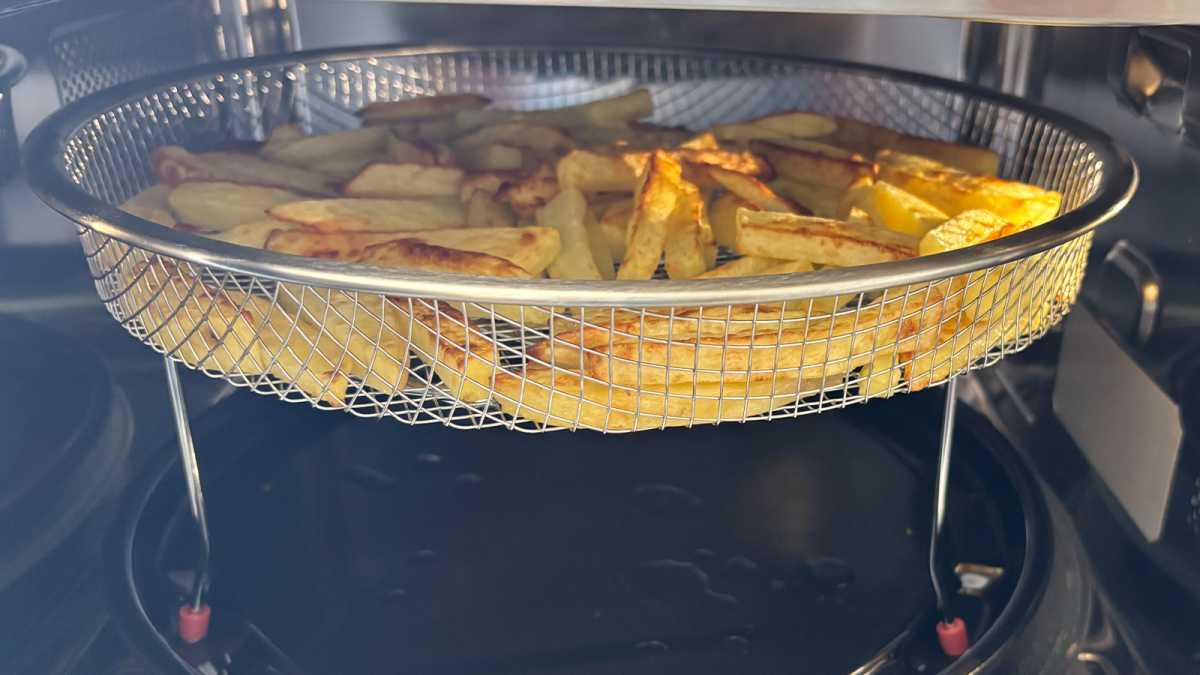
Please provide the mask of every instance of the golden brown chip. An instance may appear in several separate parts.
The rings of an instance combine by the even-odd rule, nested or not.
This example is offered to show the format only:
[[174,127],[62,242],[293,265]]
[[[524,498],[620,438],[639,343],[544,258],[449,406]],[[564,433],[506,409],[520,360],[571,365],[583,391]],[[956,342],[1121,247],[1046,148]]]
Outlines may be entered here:
[[1062,201],[1060,193],[1023,183],[962,172],[921,157],[885,150],[876,155],[880,165],[880,177],[896,186],[921,198],[951,216],[973,209],[982,209],[990,211],[1013,223],[1041,224],[1056,216]]
[[790,213],[805,215],[811,215],[811,211],[794,201],[775,192],[768,186],[752,176],[738,173],[715,167],[708,167],[708,174],[725,189],[742,199],[754,205],[759,210]]
[[750,145],[751,150],[764,156],[779,175],[793,180],[844,189],[856,180],[864,176],[873,177],[877,171],[875,164],[855,155],[847,157],[828,152],[821,149],[796,147],[770,141],[752,141]]
[[917,239],[878,226],[857,224],[821,218],[747,210],[738,210],[737,250],[744,255],[757,255],[841,266],[856,266],[906,259],[916,256]]
[[680,164],[663,151],[654,151],[648,162],[635,197],[635,205],[629,225],[629,242],[617,275],[617,279],[650,279],[657,268],[663,252],[677,200],[682,171]]
[[546,205],[559,191],[559,185],[554,172],[549,165],[542,165],[537,170],[502,185],[496,195],[497,200],[510,206],[515,214],[524,222],[532,222],[536,217],[536,211]]
[[271,217],[325,231],[417,231],[466,226],[466,214],[457,199],[336,199],[295,201],[271,207],[268,212]]

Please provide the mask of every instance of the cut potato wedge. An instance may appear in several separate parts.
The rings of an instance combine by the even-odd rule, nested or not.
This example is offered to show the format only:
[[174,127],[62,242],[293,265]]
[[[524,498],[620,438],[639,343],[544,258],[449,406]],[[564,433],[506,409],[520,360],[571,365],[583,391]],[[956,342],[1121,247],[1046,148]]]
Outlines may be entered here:
[[492,102],[488,98],[475,94],[448,94],[395,101],[382,101],[369,104],[358,111],[358,116],[362,119],[364,124],[389,124],[397,122],[452,115],[467,110],[476,110],[484,108]]
[[483,191],[474,191],[467,202],[466,209],[466,218],[467,226],[475,228],[512,227],[516,224],[511,210],[506,206],[498,202],[490,195]]
[[343,371],[349,360],[347,350],[314,324],[261,297],[251,296],[248,302],[241,307],[241,313],[253,316],[256,324],[255,338],[259,341],[261,357],[267,364],[267,372],[279,380],[304,393],[308,398],[336,406],[342,405],[349,386],[348,379]]
[[752,141],[750,145],[751,150],[764,156],[771,164],[779,175],[797,181],[821,185],[841,190],[863,177],[875,177],[877,166],[857,155],[844,156],[843,151],[830,152],[818,146],[800,147],[769,141]]
[[524,157],[520,149],[508,145],[495,144],[460,147],[455,146],[454,155],[460,165],[467,170],[477,171],[516,170],[522,168],[524,161]]
[[331,178],[318,172],[272,162],[249,153],[227,152],[214,152],[194,154],[179,146],[162,146],[151,152],[151,162],[156,176],[165,184],[175,186],[187,181],[220,181],[280,188],[310,195],[333,196],[335,192]]
[[575,123],[569,126],[587,126],[610,127],[626,125],[651,115],[654,109],[652,96],[647,89],[638,89],[627,94],[600,100],[557,111],[542,111],[549,116],[553,116],[555,112],[574,118]]
[[[678,162],[704,168],[715,167],[768,180],[774,175],[771,165],[761,157],[749,152],[738,152],[719,150],[702,150],[682,148],[676,150],[666,151],[672,159]],[[622,155],[625,162],[640,176],[644,168],[651,155],[651,152],[629,152]]]
[[269,237],[274,231],[288,231],[303,228],[300,224],[269,218],[241,224],[220,232],[208,236],[213,239],[252,248],[264,248]]
[[716,267],[719,250],[708,214],[708,204],[701,194],[700,203],[700,238],[705,260],[705,271]]
[[910,258],[917,254],[917,239],[878,226],[857,224],[822,218],[765,212],[742,209],[737,212],[737,250],[744,255],[757,255],[841,266],[866,265]]
[[[403,120],[386,123],[395,137],[405,140],[435,143],[445,143],[461,135],[464,131],[455,124],[455,118],[450,117],[430,118]],[[364,120],[364,124],[373,125],[383,123],[370,120]]]
[[456,199],[424,200],[350,199],[308,200],[280,204],[269,209],[268,214],[276,219],[295,223],[323,231],[361,231],[400,232],[465,227],[467,218],[461,203]]
[[708,174],[725,189],[760,210],[789,213],[804,215],[812,215],[808,209],[788,198],[775,193],[771,188],[754,177],[722,169],[718,167],[708,167]]
[[987,210],[978,209],[963,212],[932,229],[920,239],[919,249],[920,255],[931,255],[967,247],[1009,235],[1024,229]]
[[[809,317],[804,310],[771,313],[757,307],[708,309],[701,317],[638,318],[621,326],[621,333],[594,332],[601,339],[581,352],[585,374],[602,381],[631,386],[755,380],[786,376],[812,378],[843,374],[868,362],[882,348],[888,345],[905,352],[931,348],[935,344],[942,307],[927,308],[921,298],[889,298],[831,316]],[[558,343],[552,353],[570,364],[571,346]],[[628,332],[642,339],[617,337]]]
[[342,350],[312,323],[288,312],[268,298],[229,289],[212,289],[177,272],[159,281],[155,275],[143,275],[123,299],[140,319],[147,332],[147,340],[194,367],[257,383],[267,374],[286,384],[276,386],[280,392],[294,388],[313,400],[332,405],[343,404],[348,382],[340,367]]
[[355,158],[381,155],[384,151],[387,138],[391,135],[385,127],[363,127],[304,137],[289,141],[276,140],[263,146],[259,153],[269,160],[303,168],[334,158]]
[[641,179],[629,225],[629,242],[616,278],[621,279],[650,279],[657,268],[662,255],[676,206],[682,175],[682,166],[665,152],[657,151],[650,157]]
[[606,236],[590,207],[584,224],[587,230],[589,248],[602,279],[607,280],[614,280],[616,276],[616,261]]
[[600,229],[612,253],[614,260],[623,260],[628,241],[629,225],[632,216],[634,205],[632,199],[623,199],[609,204],[602,213],[599,224]]
[[851,209],[858,208],[866,212],[873,223],[904,234],[920,237],[947,220],[948,216],[938,208],[914,195],[881,180],[862,179],[848,189],[842,201],[843,217],[849,214]]
[[436,245],[417,239],[406,238],[382,242],[365,247],[356,262],[383,267],[394,267],[435,272],[445,272],[507,278],[531,278],[529,272],[504,258],[486,253]]
[[[289,254],[349,261],[360,261],[370,246],[399,240],[413,241],[440,248],[479,253],[504,259],[523,269],[533,276],[541,274],[557,256],[560,249],[560,242],[557,230],[541,227],[529,227],[505,228],[468,228],[399,233],[350,232],[328,233],[300,230],[274,233],[267,241],[266,248]],[[452,262],[458,269],[462,264]],[[430,251],[431,257],[438,252]]]
[[265,155],[269,153],[272,149],[281,147],[292,142],[302,139],[306,136],[302,128],[296,124],[283,124],[272,129],[268,137],[259,150],[259,154]]
[[710,268],[710,259],[706,247],[704,202],[699,190],[696,186],[682,179],[676,188],[675,206],[668,228],[667,238],[664,244],[664,267],[669,278],[676,279],[688,279],[703,273]]
[[822,185],[781,178],[772,182],[770,186],[774,191],[794,201],[803,206],[815,216],[827,218],[838,218],[841,214],[840,204],[842,197],[842,193],[840,189]]
[[736,247],[737,229],[737,211],[743,208],[753,210],[757,210],[755,206],[734,194],[726,192],[720,195],[713,201],[709,213],[709,217],[716,243],[732,251]]
[[848,223],[864,226],[881,227],[874,222],[869,214],[864,210],[860,208],[852,206],[847,213],[843,220]]
[[443,144],[425,141],[418,139],[406,139],[398,137],[395,133],[389,133],[385,146],[383,161],[401,164],[417,164],[427,166],[453,166],[455,159],[448,146]]
[[588,206],[583,193],[576,189],[569,188],[562,191],[537,212],[536,218],[539,226],[553,228],[558,231],[561,247],[559,254],[547,269],[549,276],[554,278],[598,280],[602,278],[589,244],[589,237],[585,224],[587,218]]
[[[770,267],[762,271],[760,275],[764,276],[793,274],[813,271],[814,267],[810,262],[802,260],[796,260],[794,261],[784,261]],[[797,304],[804,304],[806,301],[797,301]]]
[[409,197],[459,197],[462,187],[463,171],[457,168],[424,166],[417,164],[376,163],[368,166],[343,187],[343,194],[348,197],[400,198]]
[[159,184],[149,187],[121,204],[119,208],[123,211],[166,227],[173,228],[177,222],[169,206],[168,196],[171,191],[171,186]]
[[898,354],[893,350],[887,350],[877,355],[863,368],[859,382],[859,391],[862,396],[870,398],[877,397],[890,397],[899,386],[902,379],[903,369],[898,366]]
[[406,387],[409,375],[408,315],[400,311],[397,302],[379,295],[313,289],[284,283],[278,295],[278,302],[287,312],[299,316],[309,324],[320,326],[329,341],[337,345],[336,352],[346,351],[346,358],[340,360],[341,371],[381,393],[390,394]]
[[888,149],[910,154],[923,156],[966,172],[982,175],[996,176],[999,166],[999,155],[990,149],[913,136],[884,127],[846,118],[836,118],[837,130],[828,137],[831,142],[871,156],[881,150]]
[[885,150],[877,154],[880,167],[880,177],[888,182],[925,200],[950,216],[974,209],[988,210],[1013,223],[1041,224],[1056,217],[1063,197],[1060,193],[1019,182],[965,173],[925,158]]
[[770,139],[771,144],[789,149],[813,153],[829,158],[841,160],[861,159],[865,156],[845,147],[824,142],[819,140],[788,138]]
[[667,387],[643,386],[636,389],[605,384],[565,370],[532,366],[519,373],[500,371],[495,378],[496,402],[506,414],[549,426],[613,431],[654,429],[729,421],[740,421],[795,402],[799,398],[820,392],[821,384],[780,377],[773,381],[731,382],[695,385],[689,384]]
[[272,206],[302,200],[302,196],[294,192],[277,188],[212,181],[193,181],[181,184],[170,191],[167,201],[177,221],[203,230],[216,231],[226,230],[240,224],[263,220]]
[[456,156],[472,148],[497,145],[528,149],[549,154],[563,154],[574,148],[575,142],[560,130],[547,126],[517,122],[511,122],[481,128],[455,141],[452,148]]
[[460,134],[486,126],[517,122],[547,126],[562,129],[601,127],[627,128],[630,123],[650,115],[653,111],[653,102],[650,93],[643,88],[630,93],[575,106],[550,110],[516,111],[491,108],[480,110],[464,110],[454,115],[453,122]]
[[995,151],[985,148],[911,136],[901,135],[892,148],[898,151],[928,157],[952,167],[969,173],[986,176],[996,176],[999,170],[1000,157]]
[[374,154],[367,156],[336,156],[309,163],[308,167],[333,179],[344,181],[351,179],[369,165],[375,163],[388,161],[386,155],[380,154]]
[[521,178],[505,183],[498,191],[496,195],[497,200],[508,205],[522,222],[531,222],[535,220],[537,210],[546,205],[559,192],[559,185],[554,172],[549,165],[541,165],[537,170],[527,174],[523,174]]
[[744,256],[730,261],[697,276],[698,279],[742,277],[759,275],[768,269],[788,261],[779,259],[755,256]]
[[721,149],[718,139],[711,131],[705,131],[686,140],[677,146],[681,149],[685,149],[707,151],[713,151]]
[[631,192],[636,188],[638,180],[636,171],[622,157],[589,150],[573,150],[557,161],[556,169],[558,184],[564,188],[575,188],[587,193],[604,192]]
[[655,125],[646,125],[634,122],[630,122],[623,125],[601,127],[593,126],[573,126],[562,128],[580,147],[586,148],[614,150],[646,150],[665,147],[675,147],[687,140],[691,134],[687,130]]
[[802,112],[786,112],[737,123],[716,125],[709,130],[718,139],[728,141],[748,141],[764,139],[791,138],[812,138],[826,136],[834,132],[837,124],[831,118],[824,115]]
[[483,192],[490,196],[497,196],[501,189],[508,184],[524,180],[529,176],[525,171],[505,170],[503,171],[473,172],[465,174],[460,192],[460,200],[467,203],[474,192]]
[[438,377],[440,386],[455,399],[468,402],[485,401],[489,399],[499,372],[499,349],[491,338],[472,325],[463,313],[449,303],[412,300],[399,309],[402,313],[411,317],[411,336],[413,353],[431,368]]

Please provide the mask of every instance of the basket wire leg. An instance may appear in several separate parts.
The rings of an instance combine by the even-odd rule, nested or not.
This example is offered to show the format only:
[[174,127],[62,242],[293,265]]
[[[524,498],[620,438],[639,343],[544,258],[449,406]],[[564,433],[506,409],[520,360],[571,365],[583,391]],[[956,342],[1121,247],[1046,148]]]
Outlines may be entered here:
[[968,640],[964,622],[954,614],[949,590],[943,583],[941,560],[948,496],[957,393],[957,377],[951,377],[947,382],[940,442],[935,492],[935,500],[929,552],[929,570],[938,608],[940,619],[936,627],[939,641],[944,651],[951,656],[959,656],[965,651]]
[[207,630],[209,610],[203,601],[207,585],[210,556],[210,542],[200,473],[188,419],[186,406],[176,364],[169,356],[164,356],[164,361],[172,410],[179,443],[180,456],[186,484],[190,509],[200,541],[200,551],[197,561],[189,603],[180,608],[180,635],[185,641],[195,642],[203,638]]

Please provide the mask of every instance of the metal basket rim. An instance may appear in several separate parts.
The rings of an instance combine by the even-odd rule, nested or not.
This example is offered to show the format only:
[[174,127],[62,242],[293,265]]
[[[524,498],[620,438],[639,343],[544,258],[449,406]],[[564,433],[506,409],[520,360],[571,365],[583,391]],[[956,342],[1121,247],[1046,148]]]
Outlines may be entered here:
[[[719,305],[772,302],[873,291],[931,281],[1000,265],[1044,251],[1086,234],[1121,211],[1137,188],[1139,171],[1131,156],[1104,132],[1072,116],[1012,96],[938,77],[885,67],[828,59],[795,57],[740,50],[546,45],[382,45],[302,51],[213,63],[142,78],[92,94],[55,111],[35,128],[24,145],[23,162],[30,186],[46,204],[82,226],[132,246],[202,266],[287,282],[342,290],[489,304],[651,307],[669,305]],[[87,193],[67,176],[61,159],[66,140],[103,113],[142,95],[176,83],[241,71],[325,61],[512,50],[552,51],[571,48],[610,49],[613,53],[728,58],[753,58],[768,62],[806,64],[941,89],[1020,110],[1063,127],[1087,144],[1104,164],[1099,188],[1084,204],[1036,228],[965,249],[894,262],[787,275],[700,280],[584,281],[552,279],[506,279],[379,267],[296,256],[230,244],[161,226],[123,211]]]

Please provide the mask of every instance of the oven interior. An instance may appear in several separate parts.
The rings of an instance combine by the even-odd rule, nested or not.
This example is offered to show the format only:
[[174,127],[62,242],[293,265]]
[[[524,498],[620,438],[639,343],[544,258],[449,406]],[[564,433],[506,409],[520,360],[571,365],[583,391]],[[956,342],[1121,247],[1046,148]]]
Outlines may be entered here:
[[[925,562],[942,393],[935,391],[800,420],[610,437],[584,433],[533,437],[347,420],[247,396],[187,372],[183,376],[209,491],[214,604],[222,607],[208,645],[167,645],[195,552],[159,359],[124,336],[103,313],[79,256],[74,225],[43,207],[17,172],[0,187],[0,310],[88,344],[130,404],[136,430],[105,466],[128,465],[122,476],[104,480],[106,512],[82,522],[102,534],[78,546],[103,549],[105,583],[119,589],[89,598],[90,610],[103,614],[85,647],[122,633],[165,673],[233,659],[226,672],[377,672],[382,662],[393,672],[774,672],[802,660],[815,672],[955,672],[931,633],[935,612]],[[1009,93],[1075,116],[1112,135],[1135,157],[1142,180],[1127,209],[1097,231],[1079,304],[1063,325],[1030,350],[969,378],[962,386],[949,524],[953,559],[1004,571],[982,597],[964,596],[962,608],[972,626],[993,627],[1002,609],[1058,603],[998,632],[986,662],[956,664],[1030,673],[1034,626],[1063,648],[1044,658],[1043,672],[1103,672],[1079,654],[1096,654],[1119,672],[1192,672],[1194,639],[1172,609],[1200,600],[1194,557],[1200,552],[1200,456],[1194,439],[1200,396],[1200,250],[1190,213],[1200,169],[1200,94],[1192,61],[1200,29],[1154,20],[1076,27],[901,15],[330,1],[130,2],[19,2],[0,16],[0,41],[22,53],[29,67],[0,101],[18,139],[58,106],[138,77],[220,59],[361,44],[550,44],[719,48],[863,62],[946,77]],[[1051,571],[1073,556],[1087,557],[1077,582],[1102,589],[1073,598]],[[25,445],[57,442],[32,428],[19,439]],[[83,554],[72,548],[52,570],[68,570]],[[46,338],[15,328],[8,335],[47,345]],[[15,388],[12,410],[38,399]],[[1081,536],[1074,545],[1056,526],[1061,520]],[[84,648],[69,672],[89,672]],[[19,625],[21,617],[4,610],[0,625]],[[1100,647],[1106,629],[1124,646]]]

